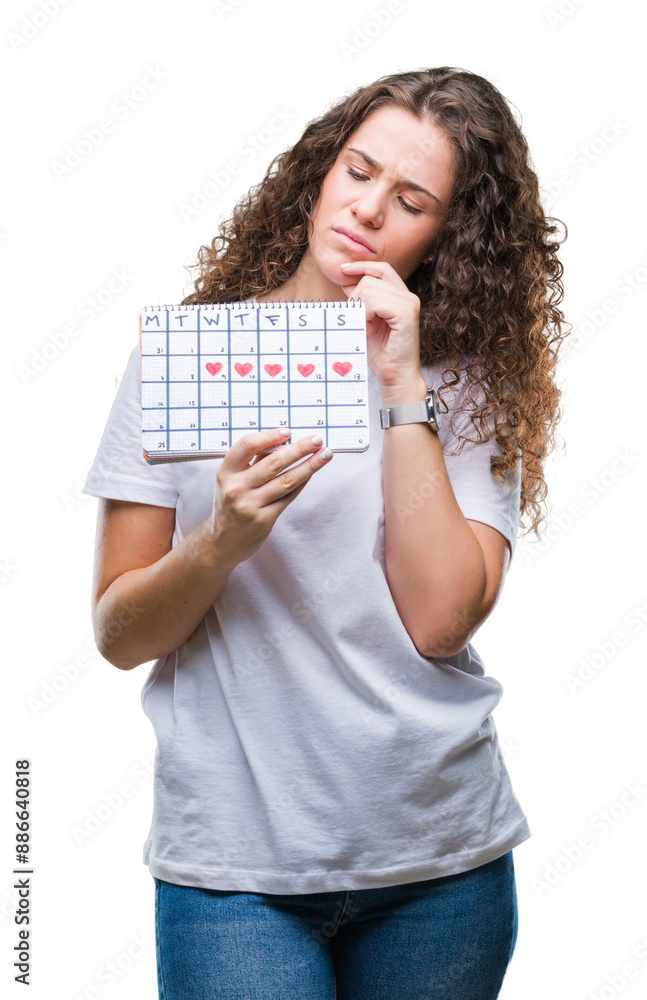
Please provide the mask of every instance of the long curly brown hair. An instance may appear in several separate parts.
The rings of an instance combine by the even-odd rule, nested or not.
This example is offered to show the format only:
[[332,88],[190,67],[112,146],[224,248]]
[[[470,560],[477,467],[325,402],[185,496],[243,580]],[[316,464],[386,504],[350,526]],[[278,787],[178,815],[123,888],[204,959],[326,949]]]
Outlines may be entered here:
[[[294,274],[308,245],[310,222],[324,179],[344,145],[368,115],[386,105],[396,105],[442,128],[451,144],[456,170],[447,218],[436,240],[433,255],[407,278],[407,288],[419,297],[421,366],[442,362],[445,368],[439,399],[465,376],[467,410],[478,437],[459,436],[459,452],[465,441],[486,441],[494,432],[502,453],[491,457],[491,472],[500,479],[522,458],[520,518],[538,538],[547,490],[543,472],[545,460],[555,444],[555,428],[561,416],[561,392],[554,380],[560,345],[570,331],[558,306],[563,299],[562,266],[556,253],[567,234],[565,223],[544,214],[527,143],[504,97],[488,80],[468,71],[443,67],[385,76],[342,99],[320,117],[308,123],[299,141],[272,160],[263,179],[238,201],[210,244],[200,248],[195,266],[200,272],[183,304],[236,301],[262,295],[281,286]],[[560,240],[556,223],[565,231]]]

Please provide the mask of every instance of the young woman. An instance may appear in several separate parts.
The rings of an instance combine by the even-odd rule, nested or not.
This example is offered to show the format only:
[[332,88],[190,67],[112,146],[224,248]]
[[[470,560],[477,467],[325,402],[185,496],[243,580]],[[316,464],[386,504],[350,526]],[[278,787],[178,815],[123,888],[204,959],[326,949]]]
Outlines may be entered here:
[[300,140],[271,164],[263,181],[241,201],[210,246],[201,247],[195,290],[183,303],[361,299],[366,308],[369,371],[370,447],[366,452],[332,454],[316,436],[287,441],[281,429],[246,434],[220,459],[149,466],[142,457],[139,345],[134,346],[85,489],[101,499],[92,614],[98,647],[107,660],[124,670],[155,659],[142,691],[142,704],[157,733],[154,815],[143,855],[155,880],[159,994],[164,1000],[230,998],[489,1000],[497,996],[517,938],[517,909],[512,850],[531,835],[527,820],[513,792],[491,714],[503,693],[470,642],[500,596],[523,516],[537,532],[545,491],[543,467],[559,412],[554,374],[564,326],[555,220],[545,218],[525,139],[499,90],[476,74],[444,67],[389,76],[348,96],[306,128]]

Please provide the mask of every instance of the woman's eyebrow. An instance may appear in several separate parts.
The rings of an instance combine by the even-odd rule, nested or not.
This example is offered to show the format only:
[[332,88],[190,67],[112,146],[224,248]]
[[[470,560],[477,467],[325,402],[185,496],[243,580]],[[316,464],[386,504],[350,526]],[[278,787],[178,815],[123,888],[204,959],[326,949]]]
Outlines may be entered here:
[[[412,189],[425,194],[440,204],[440,199],[425,188],[414,182],[403,178],[395,178],[401,183]],[[347,147],[347,152],[355,153],[361,157],[372,167],[378,171],[383,169],[381,165],[373,158],[363,151],[352,147]]]

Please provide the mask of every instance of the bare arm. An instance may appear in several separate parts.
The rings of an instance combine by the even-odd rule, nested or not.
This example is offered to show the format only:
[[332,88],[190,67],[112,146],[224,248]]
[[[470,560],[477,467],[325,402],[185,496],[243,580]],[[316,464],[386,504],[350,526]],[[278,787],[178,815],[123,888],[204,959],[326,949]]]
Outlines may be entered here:
[[[438,438],[422,422],[395,426],[386,430],[383,448],[383,472],[385,507],[385,555],[389,587],[403,623],[421,655],[440,658],[456,654],[467,644],[496,604],[502,589],[510,557],[510,543],[496,528],[465,518],[455,498]],[[421,375],[416,384],[387,397],[385,405],[396,405],[416,398],[424,399],[427,388]]]
[[205,521],[172,549],[171,542],[175,520],[175,509],[130,502],[102,499],[100,503],[97,531],[93,593],[93,624],[98,648],[102,656],[117,667],[128,669],[177,649],[193,632],[219,594],[235,564],[220,556],[208,533],[208,525]]
[[[212,515],[173,548],[172,541],[176,509],[126,501],[102,500],[98,519],[92,606],[93,625],[98,649],[104,658],[120,669],[128,669],[176,650],[197,628],[237,564],[250,556],[268,535],[280,513],[293,501],[315,472],[327,463],[308,436],[260,458],[258,451],[283,440],[278,430],[248,434],[231,447],[217,471]],[[310,456],[295,466],[295,461]]]

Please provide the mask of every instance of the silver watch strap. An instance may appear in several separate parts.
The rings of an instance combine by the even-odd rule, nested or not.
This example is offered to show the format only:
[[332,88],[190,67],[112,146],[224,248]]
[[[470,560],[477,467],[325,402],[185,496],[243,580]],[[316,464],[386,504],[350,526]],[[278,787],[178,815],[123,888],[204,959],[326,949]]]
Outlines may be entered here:
[[380,409],[380,417],[382,430],[392,426],[406,423],[421,422],[428,422],[429,416],[426,399],[419,401]]

